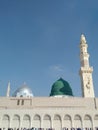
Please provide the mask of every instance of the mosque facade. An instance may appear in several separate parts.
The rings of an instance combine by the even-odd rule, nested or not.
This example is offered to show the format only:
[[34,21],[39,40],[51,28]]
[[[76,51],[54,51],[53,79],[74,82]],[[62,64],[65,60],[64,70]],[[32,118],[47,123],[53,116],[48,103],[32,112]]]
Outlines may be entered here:
[[73,94],[72,88],[68,82],[61,78],[56,81],[52,86],[51,91],[49,97],[34,97],[31,89],[26,85],[25,84],[19,88],[14,92],[12,96],[10,96],[10,82],[8,85],[7,90],[6,97],[0,97],[0,129],[3,130],[9,130],[7,129],[16,130],[23,130],[27,129],[38,130],[78,130],[82,129],[89,130],[98,130],[98,98],[96,98],[94,92],[93,79],[92,75],[93,69],[90,65],[89,62],[89,54],[87,50],[88,46],[84,35],[81,35],[80,42],[80,59],[81,65],[79,73],[80,74],[82,93],[82,97],[75,97]]

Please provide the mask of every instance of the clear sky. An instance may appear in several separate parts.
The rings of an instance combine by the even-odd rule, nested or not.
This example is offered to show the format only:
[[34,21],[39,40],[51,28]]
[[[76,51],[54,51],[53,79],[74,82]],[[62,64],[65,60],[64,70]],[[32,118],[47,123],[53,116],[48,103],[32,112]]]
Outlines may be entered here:
[[48,96],[50,93],[51,87],[54,82],[61,77],[70,83],[73,90],[74,96],[81,96],[81,87],[79,74],[80,64],[79,53],[79,49],[80,37],[82,33],[86,36],[86,39],[89,46],[88,51],[90,54],[90,65],[93,66],[94,70],[93,76],[95,93],[96,97],[98,97],[98,37],[98,0],[0,0],[0,95],[5,97],[7,86],[7,84],[10,80],[11,86],[11,94],[19,87],[25,82],[32,90],[35,96]]

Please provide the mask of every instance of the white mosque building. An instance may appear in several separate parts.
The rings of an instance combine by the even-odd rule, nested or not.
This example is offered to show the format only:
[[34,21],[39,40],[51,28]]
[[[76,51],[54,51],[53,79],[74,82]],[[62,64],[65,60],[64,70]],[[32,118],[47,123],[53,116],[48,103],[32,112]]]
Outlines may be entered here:
[[24,85],[16,90],[12,96],[10,96],[10,84],[8,84],[7,92],[6,97],[0,97],[0,129],[3,130],[7,130],[10,128],[14,130],[22,130],[26,129],[39,130],[78,130],[82,129],[89,130],[98,130],[98,98],[95,97],[94,92],[93,80],[92,75],[93,69],[89,64],[89,55],[87,49],[88,46],[84,35],[81,35],[80,44],[80,55],[81,67],[79,73],[80,73],[82,92],[82,97],[77,97],[73,96],[72,88],[70,86],[68,82],[61,78],[56,81],[52,86],[51,90],[50,95],[49,97],[34,97],[32,91],[28,86]]

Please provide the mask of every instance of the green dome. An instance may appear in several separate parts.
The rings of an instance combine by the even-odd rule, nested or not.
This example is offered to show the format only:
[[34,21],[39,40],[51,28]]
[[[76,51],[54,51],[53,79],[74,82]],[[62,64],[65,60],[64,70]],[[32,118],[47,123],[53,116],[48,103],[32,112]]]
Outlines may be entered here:
[[60,95],[69,96],[73,96],[73,93],[71,88],[68,82],[64,80],[61,78],[55,82],[52,86],[52,87],[51,91],[50,96],[56,96]]

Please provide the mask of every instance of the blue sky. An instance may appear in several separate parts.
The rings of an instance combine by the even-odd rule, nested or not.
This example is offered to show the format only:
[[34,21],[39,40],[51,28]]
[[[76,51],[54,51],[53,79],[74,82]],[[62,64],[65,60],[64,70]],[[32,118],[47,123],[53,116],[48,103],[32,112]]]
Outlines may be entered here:
[[49,96],[52,84],[60,77],[64,79],[69,82],[73,90],[74,96],[81,96],[81,87],[79,74],[80,64],[79,53],[79,49],[80,37],[82,33],[86,36],[86,39],[89,46],[88,51],[90,54],[90,65],[93,66],[94,70],[93,76],[95,93],[96,97],[98,97],[98,78],[97,80],[98,74],[98,55],[97,57],[98,51],[98,1],[96,0],[65,0],[1,0],[0,3],[0,89],[1,87],[0,95],[5,97],[7,86],[9,80],[11,84],[11,94],[19,87],[25,82],[32,89],[34,96]]

